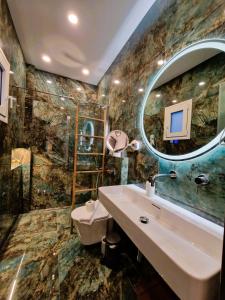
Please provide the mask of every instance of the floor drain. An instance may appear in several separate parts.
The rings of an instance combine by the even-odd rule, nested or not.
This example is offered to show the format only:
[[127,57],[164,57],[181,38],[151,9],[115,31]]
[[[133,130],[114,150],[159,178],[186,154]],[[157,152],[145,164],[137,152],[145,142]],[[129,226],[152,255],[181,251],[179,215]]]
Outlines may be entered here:
[[139,219],[140,222],[146,224],[149,222],[149,218],[148,218],[145,216],[140,216]]

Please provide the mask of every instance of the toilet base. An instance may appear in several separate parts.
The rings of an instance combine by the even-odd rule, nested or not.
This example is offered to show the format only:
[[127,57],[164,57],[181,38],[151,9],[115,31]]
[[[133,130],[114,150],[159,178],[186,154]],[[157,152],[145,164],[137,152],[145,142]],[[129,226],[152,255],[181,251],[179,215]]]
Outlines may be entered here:
[[107,226],[110,219],[113,219],[110,217],[105,219],[96,221],[91,224],[82,223],[78,221],[75,220],[74,222],[81,244],[86,245],[90,245],[95,244],[101,242],[103,236],[105,236],[107,231]]

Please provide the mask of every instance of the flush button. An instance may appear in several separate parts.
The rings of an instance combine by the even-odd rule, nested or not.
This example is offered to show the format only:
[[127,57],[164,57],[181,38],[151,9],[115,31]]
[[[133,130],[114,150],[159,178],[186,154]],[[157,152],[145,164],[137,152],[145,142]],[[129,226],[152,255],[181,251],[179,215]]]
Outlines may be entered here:
[[140,222],[145,224],[149,223],[149,218],[148,218],[145,216],[140,216],[139,219]]

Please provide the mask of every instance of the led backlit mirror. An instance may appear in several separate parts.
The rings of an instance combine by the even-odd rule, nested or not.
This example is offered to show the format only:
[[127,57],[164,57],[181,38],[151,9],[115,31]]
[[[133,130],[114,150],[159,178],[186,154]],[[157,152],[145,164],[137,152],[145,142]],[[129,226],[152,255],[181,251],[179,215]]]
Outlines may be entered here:
[[143,139],[148,149],[163,158],[171,160],[183,160],[198,156],[208,151],[219,143],[220,137],[225,126],[225,41],[212,39],[202,41],[191,45],[179,52],[166,63],[150,81],[143,102],[140,117],[140,126]]

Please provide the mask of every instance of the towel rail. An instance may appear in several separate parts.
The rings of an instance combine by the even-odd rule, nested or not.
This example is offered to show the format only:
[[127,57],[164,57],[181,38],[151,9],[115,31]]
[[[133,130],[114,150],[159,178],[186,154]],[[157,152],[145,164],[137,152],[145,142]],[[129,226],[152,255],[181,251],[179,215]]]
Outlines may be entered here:
[[[103,184],[105,169],[105,157],[106,145],[105,141],[106,131],[107,111],[107,107],[100,107],[102,116],[102,118],[97,118],[89,116],[84,115],[80,115],[80,106],[78,105],[76,110],[75,119],[75,124],[74,137],[75,141],[74,152],[74,162],[73,173],[72,196],[72,209],[74,209],[76,204],[76,194],[81,193],[96,191],[98,192],[98,186],[94,187],[80,188],[80,190],[77,186],[77,174],[101,174],[101,183]],[[86,119],[101,122],[103,125],[103,135],[87,135],[78,133],[79,125],[79,119]],[[102,139],[103,143],[102,144],[102,152],[78,152],[78,142],[80,136],[90,138]],[[79,157],[83,156],[101,156],[101,165],[100,169],[96,170],[77,170],[78,163]],[[73,222],[71,218],[71,234],[73,230]]]

